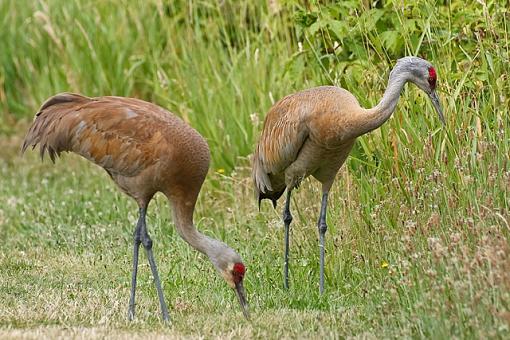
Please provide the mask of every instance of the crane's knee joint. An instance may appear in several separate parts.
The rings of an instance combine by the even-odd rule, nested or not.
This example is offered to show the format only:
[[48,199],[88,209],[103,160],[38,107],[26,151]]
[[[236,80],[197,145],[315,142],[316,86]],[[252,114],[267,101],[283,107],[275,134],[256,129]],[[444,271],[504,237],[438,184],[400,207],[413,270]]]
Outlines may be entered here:
[[321,234],[325,234],[327,230],[327,228],[328,228],[326,223],[324,222],[319,222],[318,227],[319,233]]
[[288,225],[289,224],[292,222],[293,218],[290,212],[286,211],[284,211],[283,215],[283,219],[284,223]]
[[152,245],[153,243],[150,237],[148,235],[144,237],[143,237],[141,241],[145,249],[149,250],[152,249]]

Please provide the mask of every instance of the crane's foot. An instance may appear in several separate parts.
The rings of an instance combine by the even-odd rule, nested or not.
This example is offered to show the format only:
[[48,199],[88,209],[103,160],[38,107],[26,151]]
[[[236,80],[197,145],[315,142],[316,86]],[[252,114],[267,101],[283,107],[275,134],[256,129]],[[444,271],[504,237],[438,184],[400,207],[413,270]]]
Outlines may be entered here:
[[134,305],[130,305],[128,311],[128,319],[129,321],[133,321],[135,316],[135,312],[134,309],[135,309]]

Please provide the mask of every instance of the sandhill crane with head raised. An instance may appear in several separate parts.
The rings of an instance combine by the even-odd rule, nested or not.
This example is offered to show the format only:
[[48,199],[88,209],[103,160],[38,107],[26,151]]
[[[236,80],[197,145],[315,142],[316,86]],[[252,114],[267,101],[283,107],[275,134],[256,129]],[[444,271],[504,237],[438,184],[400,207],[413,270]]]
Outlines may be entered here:
[[375,107],[368,109],[361,107],[355,97],[349,92],[339,87],[323,86],[302,91],[285,97],[276,103],[269,111],[265,119],[262,133],[252,160],[252,174],[259,203],[263,199],[270,199],[275,207],[278,200],[287,189],[285,206],[283,211],[285,252],[284,257],[284,287],[288,288],[289,229],[292,218],[290,210],[291,191],[296,188],[304,178],[311,175],[322,183],[322,201],[318,223],[320,255],[320,293],[324,292],[324,242],[327,228],[326,217],[328,194],[337,173],[350,153],[356,138],[381,126],[393,114],[404,85],[408,82],[414,83],[429,96],[443,123],[444,119],[436,90],[436,71],[429,61],[415,57],[406,57],[398,60],[389,77],[389,83],[381,101]]
[[129,320],[134,319],[139,247],[141,243],[145,248],[157,291],[163,319],[168,320],[169,316],[152,250],[152,241],[148,233],[146,223],[146,212],[150,201],[157,192],[162,192],[169,200],[173,209],[174,222],[178,232],[192,247],[207,255],[229,286],[235,289],[244,314],[248,317],[247,304],[243,284],[245,268],[240,256],[226,244],[201,234],[193,225],[193,213],[198,195],[208,170],[210,157],[208,145],[199,133],[175,116],[158,106],[138,99],[118,97],[102,97],[92,98],[70,93],[62,93],[50,98],[42,105],[29,130],[22,146],[23,153],[29,146],[35,147],[39,143],[41,158],[47,152],[52,160],[62,152],[68,151],[76,153],[104,168],[121,190],[137,202],[139,209],[139,217],[134,233],[133,263],[132,280],[128,314]]

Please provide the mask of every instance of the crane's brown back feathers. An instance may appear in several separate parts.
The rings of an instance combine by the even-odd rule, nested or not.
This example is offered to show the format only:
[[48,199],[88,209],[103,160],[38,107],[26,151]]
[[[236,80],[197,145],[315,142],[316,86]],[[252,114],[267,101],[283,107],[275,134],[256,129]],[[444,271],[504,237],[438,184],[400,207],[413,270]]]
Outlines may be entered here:
[[121,188],[124,191],[138,200],[148,200],[156,191],[164,191],[167,195],[170,187],[175,191],[188,192],[192,201],[197,195],[207,172],[209,161],[209,150],[207,144],[199,134],[182,120],[156,105],[138,99],[118,97],[102,97],[92,98],[70,93],[62,93],[48,99],[38,112],[26,136],[22,146],[23,153],[29,146],[35,147],[39,143],[41,158],[47,152],[52,161],[63,152],[68,151],[76,153],[104,168]]

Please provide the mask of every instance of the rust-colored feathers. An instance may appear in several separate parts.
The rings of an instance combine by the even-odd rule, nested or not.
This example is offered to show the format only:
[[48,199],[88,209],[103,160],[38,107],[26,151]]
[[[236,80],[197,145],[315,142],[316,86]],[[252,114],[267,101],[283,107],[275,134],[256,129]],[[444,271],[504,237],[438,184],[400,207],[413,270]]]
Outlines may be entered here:
[[[363,111],[354,97],[344,89],[330,86],[323,86],[306,90],[285,97],[276,103],[270,110],[265,119],[262,133],[252,160],[252,175],[255,186],[256,195],[259,201],[265,198],[270,199],[274,205],[287,186],[294,187],[299,184],[300,180],[309,175],[319,176],[322,182],[329,180],[340,167],[341,150],[345,145],[349,150],[356,136],[345,133],[353,122]],[[324,157],[328,157],[330,153],[339,158],[338,162],[324,162]]]
[[252,168],[252,175],[255,185],[255,190],[259,205],[262,199],[270,199],[276,208],[276,202],[285,190],[285,183],[283,177],[275,178],[270,174],[278,174],[294,161],[299,150],[308,136],[308,130],[306,126],[306,112],[300,102],[291,95],[284,98],[271,108],[266,117],[261,137],[254,154]]
[[40,154],[42,159],[47,151],[51,159],[54,163],[56,157],[63,151],[69,151],[64,149],[68,143],[67,141],[68,131],[60,128],[61,122],[68,111],[62,110],[55,112],[55,110],[49,110],[50,107],[61,104],[75,103],[86,101],[88,98],[72,94],[64,93],[50,98],[42,105],[35,118],[33,123],[26,136],[22,146],[22,153],[31,145],[34,147],[38,144],[40,145]]
[[[157,191],[166,191],[165,186],[178,185],[177,180],[181,178],[183,188],[187,184],[183,181],[197,182],[192,191],[197,194],[207,171],[209,162],[209,152],[207,144],[199,134],[180,119],[156,105],[138,99],[119,97],[104,97],[90,98],[78,94],[62,93],[50,98],[42,105],[29,130],[22,146],[23,153],[29,146],[35,147],[39,143],[41,158],[46,152],[53,161],[62,152],[68,151],[76,153],[104,168],[124,191],[137,199],[147,200]],[[144,176],[139,178],[135,181],[135,176]],[[177,170],[181,176],[175,176]],[[142,193],[136,191],[147,191]]]
[[[34,122],[25,139],[22,149],[23,151],[30,145],[34,146],[39,144],[41,157],[47,152],[52,160],[62,152],[71,151],[81,155],[106,169],[108,172],[131,176],[138,174],[142,167],[150,166],[156,157],[150,157],[154,153],[158,153],[157,146],[161,138],[161,133],[155,136],[148,125],[156,123],[151,121],[151,116],[145,116],[141,119],[136,119],[136,125],[129,120],[139,116],[141,107],[134,99],[127,103],[124,99],[111,97],[89,98],[76,94],[64,93],[53,97],[47,100],[36,115]],[[141,142],[152,142],[150,145]]]

